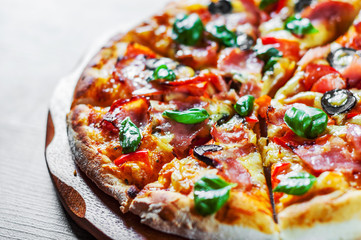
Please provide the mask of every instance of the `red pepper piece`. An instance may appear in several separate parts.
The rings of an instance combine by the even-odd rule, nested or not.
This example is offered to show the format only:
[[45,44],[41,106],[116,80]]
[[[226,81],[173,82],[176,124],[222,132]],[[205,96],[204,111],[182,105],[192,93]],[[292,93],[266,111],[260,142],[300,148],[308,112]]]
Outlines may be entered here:
[[147,150],[140,150],[135,152],[127,154],[124,154],[120,156],[116,159],[114,160],[114,164],[118,166],[120,166],[127,162],[132,161],[140,161],[146,163],[148,166],[149,164],[149,155]]

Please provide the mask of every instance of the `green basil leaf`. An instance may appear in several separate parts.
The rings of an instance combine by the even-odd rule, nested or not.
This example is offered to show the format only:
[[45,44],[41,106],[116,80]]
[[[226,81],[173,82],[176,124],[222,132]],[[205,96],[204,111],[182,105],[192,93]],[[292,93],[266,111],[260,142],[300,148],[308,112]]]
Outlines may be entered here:
[[254,49],[257,55],[257,57],[265,62],[265,65],[264,65],[262,70],[264,74],[267,71],[273,71],[273,68],[274,66],[277,62],[283,55],[279,50],[275,48],[271,45],[264,45],[258,44]]
[[308,34],[317,33],[318,31],[312,24],[310,20],[306,18],[301,18],[300,16],[296,15],[288,18],[285,23],[285,29],[298,36],[301,37],[306,34]]
[[270,5],[278,2],[280,0],[261,0],[259,7],[259,8],[263,10],[264,9]]
[[126,154],[127,153],[135,152],[137,149],[141,140],[141,134],[139,128],[133,123],[129,117],[127,117],[121,122],[119,135],[120,143],[121,147],[122,145],[122,152]]
[[194,198],[195,208],[198,213],[204,216],[212,214],[216,212],[228,201],[230,194],[230,190],[238,184],[228,183],[219,177],[215,175],[209,175],[203,177],[195,183],[194,188]]
[[281,58],[279,57],[271,57],[268,61],[264,66],[262,70],[263,72],[264,73],[268,71],[272,71],[274,70],[274,66],[278,61]]
[[270,45],[258,45],[255,47],[255,51],[256,53],[258,58],[262,60],[266,63],[273,57],[281,57],[283,56],[282,52],[281,52],[277,49]]
[[225,25],[207,25],[206,28],[207,32],[208,32],[219,42],[227,47],[236,47],[237,45],[237,38],[236,34],[228,29],[227,29]]
[[189,15],[178,15],[173,25],[173,39],[177,42],[184,45],[193,46],[195,45],[201,40],[203,33],[204,28],[203,24],[201,20],[197,14],[193,14]]
[[208,118],[209,118],[209,114],[208,113],[205,109],[201,108],[193,108],[184,111],[172,110],[168,110],[164,111],[162,115],[163,117],[167,117],[177,122],[187,124],[194,124],[202,122]]
[[253,110],[254,103],[255,99],[254,96],[250,95],[245,95],[238,99],[237,103],[234,106],[234,108],[239,115],[243,117],[248,116]]
[[153,75],[153,79],[150,80],[154,80],[163,79],[170,81],[174,81],[176,78],[174,71],[170,69],[168,69],[167,65],[164,64],[159,66],[154,70]]
[[300,172],[298,173],[293,173],[286,175],[286,178],[281,180],[281,181],[273,191],[274,192],[281,192],[292,195],[302,195],[308,192],[313,185],[317,179],[316,177],[308,173],[304,172]]
[[293,132],[299,136],[306,138],[311,138],[309,139],[315,138],[323,132],[324,132],[327,126],[328,118],[327,114],[323,111],[317,108],[310,107],[306,106],[298,106],[287,110],[284,117],[284,120],[287,125]]

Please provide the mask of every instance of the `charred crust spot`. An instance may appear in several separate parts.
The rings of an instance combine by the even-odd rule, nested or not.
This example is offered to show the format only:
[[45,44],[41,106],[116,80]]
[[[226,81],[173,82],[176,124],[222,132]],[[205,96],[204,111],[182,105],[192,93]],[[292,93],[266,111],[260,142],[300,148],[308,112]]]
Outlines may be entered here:
[[139,192],[139,189],[134,185],[130,186],[130,187],[127,192],[128,196],[133,199],[136,197]]

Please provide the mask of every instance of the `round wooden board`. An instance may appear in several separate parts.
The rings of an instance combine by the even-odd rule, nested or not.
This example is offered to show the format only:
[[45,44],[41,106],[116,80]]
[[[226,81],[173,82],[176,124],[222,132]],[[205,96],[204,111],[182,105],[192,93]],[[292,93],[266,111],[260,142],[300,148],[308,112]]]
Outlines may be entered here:
[[76,69],[69,75],[61,80],[55,91],[50,104],[47,125],[45,156],[49,172],[64,207],[72,218],[83,228],[89,232],[98,239],[155,239],[159,240],[164,239],[182,239],[182,238],[160,232],[140,223],[140,218],[132,213],[122,214],[119,208],[119,203],[114,199],[103,192],[77,167],[73,160],[71,151],[68,142],[66,128],[66,115],[70,108],[74,88],[83,70],[89,61],[114,34],[110,33],[98,41],[83,58]]

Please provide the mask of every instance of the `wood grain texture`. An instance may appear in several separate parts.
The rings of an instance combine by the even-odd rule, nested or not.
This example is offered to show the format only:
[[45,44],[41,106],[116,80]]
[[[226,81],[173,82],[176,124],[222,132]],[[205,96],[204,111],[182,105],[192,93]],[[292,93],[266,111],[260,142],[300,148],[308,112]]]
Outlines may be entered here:
[[65,212],[59,201],[49,176],[44,158],[44,146],[47,114],[49,102],[53,92],[60,78],[68,74],[76,65],[80,58],[95,39],[109,30],[127,28],[137,23],[163,6],[167,0],[150,1],[146,0],[135,0],[131,1],[113,0],[96,1],[80,0],[75,1],[69,0],[58,1],[48,0],[0,0],[0,105],[1,109],[0,126],[0,239],[92,239],[91,235],[75,224]]

